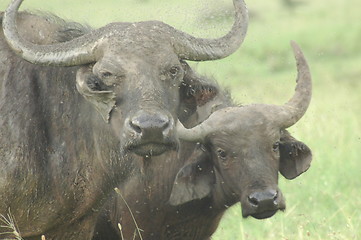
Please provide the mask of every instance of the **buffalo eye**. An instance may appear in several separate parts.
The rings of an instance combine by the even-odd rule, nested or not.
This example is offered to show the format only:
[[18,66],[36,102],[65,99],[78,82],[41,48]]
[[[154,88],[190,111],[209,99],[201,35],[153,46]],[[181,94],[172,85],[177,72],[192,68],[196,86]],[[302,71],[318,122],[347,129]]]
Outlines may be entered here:
[[280,143],[279,142],[275,142],[277,143],[273,144],[272,149],[274,152],[278,152],[279,151],[279,147]]
[[177,66],[174,66],[170,68],[169,71],[170,74],[173,78],[177,76],[180,70],[181,69]]
[[109,90],[109,88],[106,84],[105,85],[101,79],[93,75],[87,79],[87,86],[93,91],[100,91]]
[[103,78],[108,78],[112,76],[113,74],[111,72],[107,71],[104,71],[100,73],[100,77]]
[[223,159],[221,160],[225,160],[227,158],[227,154],[226,151],[220,148],[217,149],[217,154],[218,158]]

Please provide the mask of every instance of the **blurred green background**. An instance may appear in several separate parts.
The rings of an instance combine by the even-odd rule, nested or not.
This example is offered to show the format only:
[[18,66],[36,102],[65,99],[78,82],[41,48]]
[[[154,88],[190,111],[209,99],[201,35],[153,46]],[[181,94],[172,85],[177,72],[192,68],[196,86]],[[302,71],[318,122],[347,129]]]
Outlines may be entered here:
[[[218,240],[263,239],[361,239],[361,67],[361,0],[330,0],[326,1],[316,0],[249,0],[247,3],[250,15],[250,19],[248,35],[242,47],[233,55],[223,60],[212,62],[194,63],[194,67],[207,76],[216,78],[223,86],[230,89],[236,101],[240,103],[256,102],[282,104],[292,95],[295,86],[296,70],[289,42],[294,39],[302,48],[308,60],[313,75],[314,91],[310,108],[302,120],[289,129],[292,134],[310,146],[314,154],[314,160],[309,171],[292,181],[288,181],[280,177],[280,186],[287,200],[287,210],[267,220],[242,219],[240,205],[233,206],[225,215],[213,239]],[[90,0],[26,0],[22,9],[41,10],[52,12],[64,18],[74,20],[97,27],[113,21],[124,21],[161,20],[178,28],[199,37],[215,37],[222,36],[230,29],[233,18],[232,0],[104,0],[100,1]],[[1,0],[0,9],[4,9],[10,0]]]

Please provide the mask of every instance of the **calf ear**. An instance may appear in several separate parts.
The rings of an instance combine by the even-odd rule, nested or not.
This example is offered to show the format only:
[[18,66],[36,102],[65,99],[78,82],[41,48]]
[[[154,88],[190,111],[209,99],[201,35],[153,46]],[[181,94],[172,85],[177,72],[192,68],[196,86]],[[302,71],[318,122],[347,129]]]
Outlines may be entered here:
[[[187,163],[181,168],[176,177],[172,190],[169,201],[170,205],[174,206],[183,204],[190,201],[203,198],[209,195],[215,182],[215,177],[213,169],[213,165],[210,160],[208,153],[201,150],[195,150],[195,153],[190,157],[194,158],[195,156],[195,160]],[[202,151],[201,155],[198,151]]]
[[304,143],[299,141],[294,138],[285,130],[281,131],[280,152],[280,162],[279,171],[285,178],[289,179],[293,179],[308,170],[310,166],[312,159],[312,153],[309,147]]

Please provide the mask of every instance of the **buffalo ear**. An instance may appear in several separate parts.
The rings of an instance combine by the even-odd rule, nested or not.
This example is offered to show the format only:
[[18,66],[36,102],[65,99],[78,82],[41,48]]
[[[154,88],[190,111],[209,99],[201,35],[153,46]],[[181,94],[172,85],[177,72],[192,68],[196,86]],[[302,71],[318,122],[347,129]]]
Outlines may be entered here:
[[214,99],[218,95],[219,87],[216,82],[199,75],[191,69],[191,68],[186,62],[182,61],[182,66],[185,73],[183,79],[182,85],[180,87],[180,100],[179,119],[182,121],[189,118],[193,114],[197,111],[197,107],[200,107],[208,103]]
[[184,165],[177,174],[172,190],[169,201],[170,205],[177,206],[189,202],[193,200],[201,199],[209,195],[215,182],[215,175],[213,169],[213,165],[210,160],[208,153],[204,152],[200,154],[197,152],[203,150],[194,150],[198,153],[194,153],[191,157],[197,155],[195,161],[189,162]]
[[76,77],[76,86],[78,91],[84,98],[90,102],[101,115],[105,122],[109,122],[110,113],[114,107],[116,102],[115,101],[115,97],[113,92],[108,89],[106,85],[96,76],[92,72],[91,67],[83,67],[78,70]]
[[312,153],[309,147],[304,143],[297,140],[291,136],[288,132],[284,130],[281,134],[280,149],[280,162],[279,171],[285,178],[289,179],[293,179],[295,178],[309,169],[312,159]]

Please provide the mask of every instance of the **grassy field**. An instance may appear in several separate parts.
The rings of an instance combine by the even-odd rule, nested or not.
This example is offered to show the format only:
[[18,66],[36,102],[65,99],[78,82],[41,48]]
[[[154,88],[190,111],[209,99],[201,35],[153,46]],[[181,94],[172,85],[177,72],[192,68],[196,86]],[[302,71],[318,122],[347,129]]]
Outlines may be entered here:
[[[267,220],[242,219],[240,206],[233,206],[226,214],[218,230],[214,236],[213,240],[275,239],[361,239],[361,25],[361,0],[350,0],[346,1],[334,0],[323,1],[319,0],[277,0],[271,1],[253,0],[247,2],[250,14],[249,33],[241,49],[230,57],[220,61],[194,64],[200,72],[218,79],[222,86],[230,88],[235,99],[241,103],[259,102],[280,104],[286,101],[292,95],[295,84],[296,69],[289,42],[294,39],[302,47],[311,67],[314,83],[314,93],[310,108],[303,119],[290,129],[292,134],[309,145],[314,152],[314,159],[310,170],[293,181],[288,181],[280,177],[280,186],[287,200],[287,210]],[[25,8],[40,9],[56,13],[63,17],[89,23],[94,26],[100,26],[112,21],[136,21],[154,19],[162,20],[182,30],[204,37],[213,37],[220,36],[228,30],[232,22],[232,7],[231,0],[179,0],[105,0],[101,1],[89,0],[54,0],[50,1],[36,0],[26,0]],[[1,0],[0,9],[4,9],[9,0]],[[290,2],[297,2],[293,6]]]

